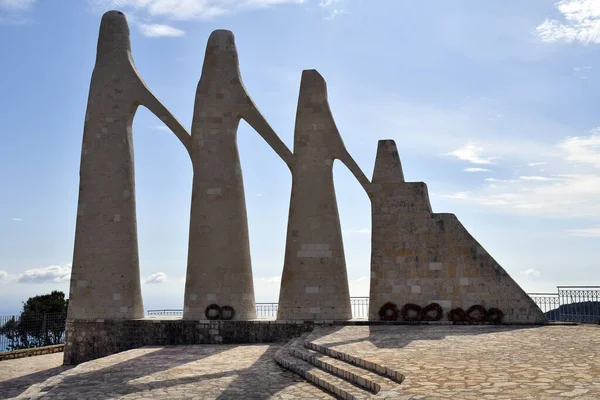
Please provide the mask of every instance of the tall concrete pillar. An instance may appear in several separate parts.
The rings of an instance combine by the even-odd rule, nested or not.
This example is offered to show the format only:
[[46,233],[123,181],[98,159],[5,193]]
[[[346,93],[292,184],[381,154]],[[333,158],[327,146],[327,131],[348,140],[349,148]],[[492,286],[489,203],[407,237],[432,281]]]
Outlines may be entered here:
[[481,305],[486,308],[499,308],[505,315],[504,322],[515,323],[538,323],[546,321],[544,315],[531,299],[507,273],[469,233],[455,215],[432,213],[427,187],[424,182],[405,182],[396,145],[393,140],[381,140],[378,145],[377,156],[369,195],[372,203],[372,245],[369,319],[379,320],[378,310],[387,302],[395,303],[399,309],[405,304],[413,303],[423,307],[436,302],[443,308],[443,320],[451,309],[458,308],[466,310],[475,305]]
[[80,182],[74,251],[70,286],[68,319],[100,318],[113,319],[129,319],[144,317],[140,283],[136,218],[132,123],[138,105],[144,105],[165,122],[189,150],[190,136],[148,89],[138,74],[131,56],[129,29],[124,14],[118,11],[110,11],[103,16],[99,34],[96,63],[92,75],[84,127],[80,169]]
[[346,164],[365,187],[369,182],[346,150],[331,113],[328,102],[326,84],[321,75],[316,70],[305,70],[302,75],[296,118],[294,145],[295,162],[292,172],[292,187],[284,265],[279,300],[278,319],[289,320],[347,320],[352,318],[346,267],[342,237],[333,179],[333,161],[339,159]]
[[269,144],[290,167],[293,162],[293,155],[277,136],[257,109],[246,91],[241,79],[237,52],[233,34],[225,30],[217,30],[212,33],[208,41],[202,73],[197,89],[193,116],[191,154],[194,172],[190,224],[188,259],[183,319],[206,320],[205,310],[208,305],[215,303],[221,306],[232,306],[235,311],[234,319],[244,320],[256,317],[246,209],[242,173],[237,145],[237,131],[240,119],[244,118]]

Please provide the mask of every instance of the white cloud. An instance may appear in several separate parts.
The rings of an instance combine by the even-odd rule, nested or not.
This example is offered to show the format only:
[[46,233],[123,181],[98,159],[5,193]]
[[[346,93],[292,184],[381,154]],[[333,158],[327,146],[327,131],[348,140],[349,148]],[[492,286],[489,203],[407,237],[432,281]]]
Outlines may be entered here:
[[331,20],[342,14],[346,14],[345,7],[344,3],[346,2],[342,0],[320,0],[319,6],[324,9],[330,14],[324,19]]
[[600,129],[596,128],[591,133],[591,135],[583,137],[574,137],[568,138],[559,144],[559,147],[566,151],[568,155],[567,155],[566,160],[574,164],[587,165],[598,167],[600,167]]
[[149,284],[153,284],[162,283],[167,281],[167,276],[166,274],[162,272],[157,272],[159,273],[154,273],[150,275],[145,279],[144,283]]
[[33,269],[27,270],[18,277],[18,283],[57,283],[67,281],[70,279],[71,271],[71,263],[63,266],[53,265],[43,268]]
[[520,176],[516,179],[485,178],[485,182],[494,182],[468,191],[461,190],[443,195],[443,197],[496,208],[497,211],[512,213],[543,216],[548,218],[583,217],[600,220],[600,204],[597,200],[600,196],[600,137],[598,129],[594,129],[587,136],[575,137],[568,137],[553,146],[551,151],[544,151],[544,156],[552,158],[547,176],[527,175]]
[[484,168],[465,168],[464,171],[467,172],[488,172],[491,170]]
[[140,24],[139,27],[141,32],[144,36],[151,37],[179,37],[185,35],[185,32],[182,30],[168,25],[158,24]]
[[513,183],[518,182],[518,180],[508,179],[487,178],[486,179],[485,177],[484,181],[488,182],[492,182],[509,183]]
[[536,277],[540,277],[541,273],[537,270],[533,268],[529,268],[529,269],[520,272],[521,274],[526,276],[528,278]]
[[561,20],[547,19],[541,24],[535,28],[534,34],[544,42],[550,43],[559,42],[571,43],[576,41],[584,44],[595,43],[600,43],[600,2],[597,0],[563,0],[556,3],[556,7],[561,14]]
[[519,179],[523,181],[549,181],[556,180],[556,178],[552,178],[540,176],[519,176]]
[[545,165],[548,163],[546,162],[530,162],[532,163],[528,163],[527,166],[531,167],[536,166]]
[[254,196],[259,197],[265,196],[261,193],[258,193]]
[[463,200],[469,198],[470,193],[468,192],[457,192],[455,193],[442,195],[441,197],[453,199],[458,199]]
[[572,229],[567,231],[569,235],[573,236],[588,237],[600,237],[600,226],[595,226],[597,227],[590,228],[576,229]]
[[591,70],[592,68],[592,66],[584,66],[580,67],[573,67],[573,70],[576,71],[587,70]]
[[24,220],[21,218],[12,218],[12,221],[18,222],[22,222]]
[[94,2],[104,7],[113,7],[145,12],[151,17],[160,17],[178,20],[208,20],[222,15],[258,9],[287,3],[292,4],[300,4],[306,0],[95,0]]
[[6,281],[8,277],[8,273],[6,271],[0,270],[0,282],[2,282]]
[[451,155],[456,157],[463,161],[467,161],[474,164],[493,164],[493,160],[498,158],[496,157],[483,157],[484,148],[473,144],[468,144],[464,146],[451,152],[447,153],[447,155]]

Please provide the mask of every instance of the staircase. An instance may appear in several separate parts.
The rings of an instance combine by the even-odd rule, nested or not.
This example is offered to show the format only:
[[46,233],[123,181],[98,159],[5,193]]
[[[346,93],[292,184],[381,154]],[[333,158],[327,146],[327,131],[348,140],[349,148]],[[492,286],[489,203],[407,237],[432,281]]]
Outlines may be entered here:
[[402,399],[400,383],[404,380],[404,375],[390,368],[313,343],[309,339],[310,332],[289,342],[277,351],[273,359],[283,367],[301,376],[314,385],[341,399],[351,400],[374,399]]

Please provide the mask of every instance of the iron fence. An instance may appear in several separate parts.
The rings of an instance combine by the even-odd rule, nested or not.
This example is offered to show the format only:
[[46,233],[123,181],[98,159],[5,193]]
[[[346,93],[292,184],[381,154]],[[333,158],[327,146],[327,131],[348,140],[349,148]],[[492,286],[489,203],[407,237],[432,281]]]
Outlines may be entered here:
[[[64,343],[66,313],[38,314],[22,313],[21,315],[5,316],[0,316],[0,352],[28,348],[45,346]],[[549,321],[558,321],[588,323],[600,323],[600,286],[559,286],[556,293],[529,293],[530,297],[544,313]],[[353,319],[368,319],[369,297],[351,297],[351,304]],[[275,318],[277,315],[278,303],[256,303],[256,310],[258,318]],[[183,310],[179,309],[163,309],[161,310],[147,310],[147,316],[182,316]]]
[[[530,293],[528,294],[545,315],[549,321],[579,322],[582,323],[598,323],[600,320],[600,286],[559,286],[556,293]],[[351,297],[351,301],[352,315],[354,319],[368,319],[369,297]],[[278,304],[276,303],[256,303],[257,316],[260,318],[272,318],[276,317]],[[183,315],[183,310],[149,310],[147,315]]]
[[[364,319],[368,318],[369,297],[351,297],[351,306],[353,318]],[[256,303],[256,313],[258,318],[275,318],[277,315],[278,307],[278,303]],[[163,309],[159,310],[147,310],[147,316],[179,316],[183,315],[183,310],[179,309]]]
[[0,352],[21,349],[46,346],[64,343],[66,313],[54,313],[42,314],[22,313],[21,315],[5,316],[0,316]]
[[529,295],[544,313],[549,321],[577,322],[584,323],[599,323],[600,319],[600,286],[557,286],[557,293],[530,293]]
[[560,319],[557,311],[560,305],[559,297],[557,293],[527,293],[530,297],[536,304],[546,316],[548,320],[555,321],[559,321]]
[[586,323],[597,323],[600,319],[600,286],[558,286],[558,296],[560,304],[559,309],[559,317],[561,321],[579,322]]
[[256,313],[257,317],[261,318],[270,317],[276,317],[278,309],[278,303],[256,303]]
[[351,297],[351,301],[352,317],[355,319],[368,319],[369,303],[369,297]]

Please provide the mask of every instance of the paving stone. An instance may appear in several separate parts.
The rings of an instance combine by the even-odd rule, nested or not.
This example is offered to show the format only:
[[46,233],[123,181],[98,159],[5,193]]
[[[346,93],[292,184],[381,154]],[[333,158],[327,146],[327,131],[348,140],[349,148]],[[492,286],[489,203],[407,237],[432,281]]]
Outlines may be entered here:
[[[600,398],[600,327],[596,326],[429,326],[335,326],[316,328],[306,340],[397,370],[406,376],[397,393],[386,398],[393,399],[574,399],[583,400]],[[41,399],[262,399],[329,399],[334,397],[294,374],[280,367],[273,361],[273,357],[283,344],[259,345],[203,345],[146,347],[116,354],[81,364],[74,368],[62,367],[59,353],[0,362],[0,398]],[[364,391],[369,399],[376,397]],[[383,389],[376,396],[385,394]]]

